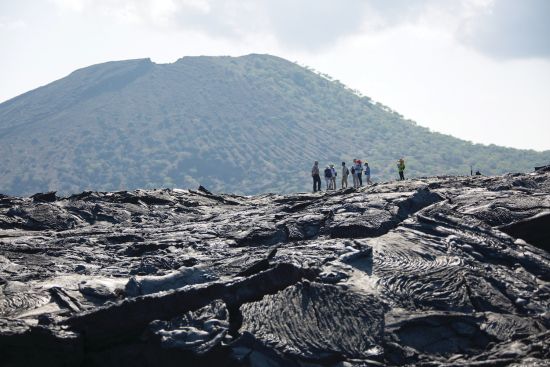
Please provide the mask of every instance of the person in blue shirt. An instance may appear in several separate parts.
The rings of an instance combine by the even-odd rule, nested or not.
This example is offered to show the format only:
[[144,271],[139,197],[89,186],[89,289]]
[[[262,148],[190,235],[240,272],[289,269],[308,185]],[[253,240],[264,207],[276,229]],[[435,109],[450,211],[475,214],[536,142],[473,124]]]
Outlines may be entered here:
[[365,162],[364,164],[364,168],[363,172],[365,176],[367,185],[368,184],[371,184],[370,175],[370,168],[368,162]]
[[357,160],[356,163],[355,169],[355,173],[357,177],[357,187],[361,187],[362,185],[362,173],[363,169],[361,160]]
[[327,165],[324,171],[324,175],[326,184],[326,189],[327,191],[332,189],[332,171],[330,167],[328,166]]

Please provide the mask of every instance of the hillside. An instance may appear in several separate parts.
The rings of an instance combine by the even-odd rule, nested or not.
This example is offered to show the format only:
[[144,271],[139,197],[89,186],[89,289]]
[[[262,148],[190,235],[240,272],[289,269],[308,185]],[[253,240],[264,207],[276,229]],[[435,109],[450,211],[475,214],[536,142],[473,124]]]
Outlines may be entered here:
[[185,57],[172,64],[156,64],[147,59],[110,62],[81,69],[64,78],[0,104],[0,192],[16,195],[26,195],[45,190],[56,190],[65,194],[86,190],[116,190],[140,188],[193,187],[201,184],[215,191],[251,194],[270,191],[283,193],[310,190],[309,170],[314,159],[322,164],[357,158],[366,159],[371,163],[373,177],[379,181],[395,178],[395,160],[401,156],[407,158],[407,176],[420,176],[469,173],[471,164],[485,174],[530,171],[534,166],[550,163],[550,151],[539,152],[473,144],[417,126],[381,104],[374,103],[367,97],[360,97],[341,84],[281,58],[267,55],[250,55],[241,57]]

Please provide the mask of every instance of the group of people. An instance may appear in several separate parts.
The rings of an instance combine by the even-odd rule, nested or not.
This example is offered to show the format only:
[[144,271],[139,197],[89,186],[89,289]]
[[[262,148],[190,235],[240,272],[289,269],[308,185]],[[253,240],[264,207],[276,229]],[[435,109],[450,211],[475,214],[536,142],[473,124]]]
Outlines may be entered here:
[[[348,178],[351,173],[353,182],[353,187],[356,188],[363,186],[363,175],[367,184],[371,184],[371,173],[369,164],[358,159],[354,159],[350,170],[343,161],[341,165],[341,188],[343,189],[348,187]],[[334,164],[330,164],[323,170],[326,186],[326,190],[335,190],[337,186],[337,171],[334,166]],[[315,160],[311,173],[313,180],[313,192],[321,191],[321,174],[318,162]],[[402,157],[397,163],[400,180],[404,180],[405,163]]]

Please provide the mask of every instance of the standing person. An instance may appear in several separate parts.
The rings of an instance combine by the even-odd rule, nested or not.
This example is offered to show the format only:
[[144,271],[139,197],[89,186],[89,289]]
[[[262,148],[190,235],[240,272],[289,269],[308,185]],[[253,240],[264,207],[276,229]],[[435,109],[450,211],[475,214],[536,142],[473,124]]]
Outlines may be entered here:
[[405,167],[405,163],[403,158],[402,158],[398,161],[397,165],[400,179],[398,180],[403,180],[405,179],[404,174]]
[[330,164],[331,172],[331,186],[333,190],[336,190],[336,179],[337,173],[335,167],[334,169],[334,164]]
[[366,183],[369,184],[371,184],[370,175],[370,168],[368,162],[365,162],[364,165],[364,174],[366,179]]
[[331,189],[332,177],[332,172],[329,166],[326,166],[324,173],[326,184],[326,189],[327,191]]
[[356,161],[358,160],[354,159],[353,158],[353,163],[351,168],[351,172],[353,180],[353,187],[356,188],[357,188],[357,176],[355,172]]
[[363,167],[362,169],[362,164],[361,160],[357,160],[356,162],[355,171],[357,178],[357,187],[361,187],[362,185],[362,173]]
[[315,161],[313,166],[312,169],[311,173],[313,180],[313,192],[321,191],[321,181],[319,172],[318,161]]
[[345,162],[342,162],[342,171],[341,188],[343,189],[348,187],[348,182],[349,170],[346,166]]

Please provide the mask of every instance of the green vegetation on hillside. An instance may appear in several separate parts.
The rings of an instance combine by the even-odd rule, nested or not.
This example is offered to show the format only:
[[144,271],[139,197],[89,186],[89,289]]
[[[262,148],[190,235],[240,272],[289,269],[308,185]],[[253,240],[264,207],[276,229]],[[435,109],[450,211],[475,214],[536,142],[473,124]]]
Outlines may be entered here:
[[240,57],[185,57],[172,64],[155,64],[146,59],[105,63],[78,70],[63,79],[0,104],[0,192],[19,195],[54,189],[65,194],[88,190],[109,190],[168,187],[194,187],[201,184],[215,191],[251,194],[263,192],[290,192],[310,190],[311,185],[309,172],[314,159],[322,164],[357,158],[369,160],[374,180],[388,180],[396,177],[396,160],[403,155],[407,162],[407,176],[460,175],[469,174],[471,165],[486,175],[533,170],[534,165],[550,164],[550,151],[539,152],[473,144],[420,127],[384,106],[358,95],[338,82],[280,58],[266,55],[251,55]]

